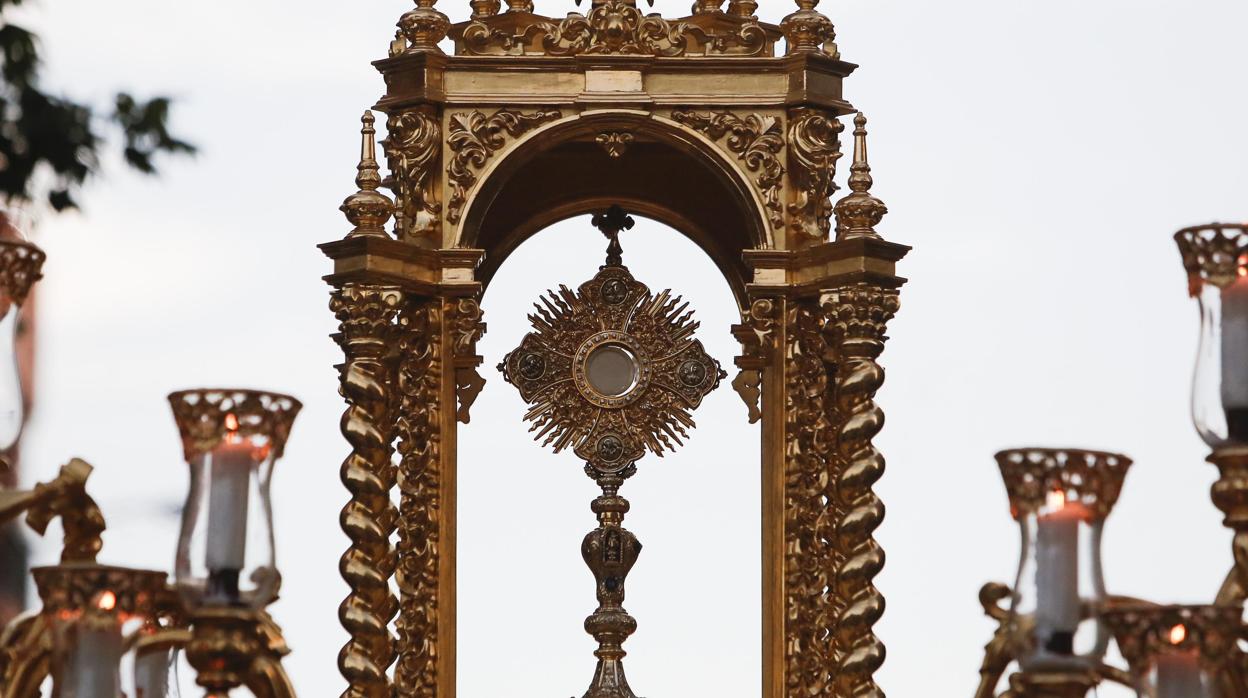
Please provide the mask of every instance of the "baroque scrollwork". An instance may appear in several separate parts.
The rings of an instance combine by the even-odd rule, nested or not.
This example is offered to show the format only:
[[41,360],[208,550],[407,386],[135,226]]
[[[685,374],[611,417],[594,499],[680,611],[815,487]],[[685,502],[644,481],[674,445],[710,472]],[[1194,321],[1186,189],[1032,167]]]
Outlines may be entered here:
[[780,156],[785,147],[782,118],[755,113],[743,117],[728,111],[713,113],[701,113],[689,110],[678,110],[673,113],[674,120],[707,135],[717,141],[726,137],[725,143],[728,149],[741,160],[749,171],[757,174],[755,182],[759,189],[769,213],[770,222],[775,229],[784,226],[784,208],[781,202],[781,188],[785,169],[780,160]]
[[834,672],[836,612],[839,606],[833,587],[837,566],[834,543],[837,516],[831,507],[834,443],[830,437],[838,420],[831,390],[833,375],[828,361],[829,346],[822,330],[824,322],[821,308],[814,299],[796,299],[786,303],[785,384],[785,559],[784,563],[786,696],[793,698],[814,695],[831,695]]
[[448,311],[448,326],[452,334],[452,347],[455,363],[456,392],[458,402],[457,419],[465,424],[470,422],[470,409],[487,382],[477,370],[483,360],[476,352],[476,343],[486,331],[486,326],[482,319],[482,310],[477,300],[470,298],[460,298],[452,301]]
[[761,395],[762,373],[766,367],[775,348],[782,309],[782,300],[765,298],[755,300],[743,315],[742,323],[732,327],[733,334],[742,345],[742,353],[735,362],[740,371],[731,384],[746,405],[750,423],[757,423],[762,417],[760,403]]
[[790,176],[796,188],[797,200],[789,205],[789,212],[792,217],[791,229],[799,239],[826,241],[831,231],[833,208],[831,197],[839,187],[835,184],[836,164],[842,156],[839,135],[845,127],[835,116],[815,110],[803,109],[793,116],[788,129]]
[[352,496],[339,517],[351,544],[341,559],[340,569],[351,590],[339,609],[339,619],[351,637],[339,655],[339,668],[350,685],[344,695],[353,698],[382,698],[391,694],[391,681],[386,671],[395,659],[394,638],[388,626],[399,606],[388,581],[395,572],[396,556],[389,539],[395,529],[398,512],[390,497],[397,473],[392,463],[394,367],[388,355],[397,327],[395,321],[405,296],[397,287],[349,283],[332,294],[331,309],[341,324],[337,339],[347,358],[340,370],[341,392],[348,405],[341,422],[343,434],[353,449],[341,467],[341,479]]
[[441,145],[441,127],[437,118],[423,111],[413,110],[390,114],[387,123],[389,136],[383,144],[392,178],[389,182],[396,198],[396,237],[403,239],[427,235],[436,237],[441,209],[432,186],[432,175],[438,164]]
[[419,299],[407,304],[401,315],[400,363],[398,372],[399,416],[397,421],[399,464],[398,481],[402,514],[398,529],[398,563],[396,578],[400,593],[400,608],[397,626],[401,651],[396,667],[396,694],[405,698],[431,698],[436,695],[438,672],[437,662],[440,562],[440,532],[438,520],[441,500],[441,412],[443,408],[440,387],[444,359],[441,340],[443,319],[442,302],[436,299]]
[[506,143],[508,137],[515,138],[545,123],[559,119],[563,114],[559,111],[538,111],[527,114],[507,109],[501,109],[488,116],[480,111],[451,114],[446,142],[452,153],[447,171],[452,188],[452,196],[448,206],[448,219],[453,223],[459,222],[469,191],[477,180],[477,173]]
[[672,21],[655,14],[646,14],[626,0],[606,0],[583,14],[574,12],[558,22],[538,17],[517,25],[509,17],[504,24],[487,17],[470,22],[462,31],[460,46],[466,55],[540,55],[563,56],[592,55],[626,55],[671,57],[720,55],[753,56],[772,55],[773,42],[766,31],[752,15],[736,21],[709,22],[693,20]]

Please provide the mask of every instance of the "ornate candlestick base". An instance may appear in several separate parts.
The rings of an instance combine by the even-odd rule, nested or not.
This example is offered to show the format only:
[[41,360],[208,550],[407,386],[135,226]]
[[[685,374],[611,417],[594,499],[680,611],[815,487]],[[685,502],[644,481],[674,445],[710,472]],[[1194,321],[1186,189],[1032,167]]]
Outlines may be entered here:
[[1081,672],[1042,673],[1020,672],[1010,677],[1010,691],[1005,695],[1009,698],[1085,698],[1090,691],[1098,685],[1100,680],[1094,671]]
[[586,472],[597,481],[603,492],[590,506],[601,524],[584,538],[581,549],[583,558],[596,579],[598,607],[585,621],[584,628],[600,644],[595,653],[598,661],[593,680],[583,698],[636,698],[626,679],[622,663],[626,654],[621,645],[636,630],[637,622],[622,606],[625,595],[625,579],[637,559],[642,547],[636,537],[622,526],[622,521],[629,508],[629,502],[617,493],[624,480],[635,472],[635,466],[630,464],[618,473],[606,473],[587,465]]
[[230,691],[245,685],[258,698],[294,698],[294,689],[281,664],[281,657],[288,652],[280,631],[266,612],[248,608],[226,607],[206,607],[194,610],[190,616],[192,631],[187,648],[187,659],[197,672],[196,682],[205,689],[207,698],[221,698],[229,695]]
[[1214,451],[1207,459],[1219,468],[1221,477],[1213,486],[1211,494],[1213,502],[1225,515],[1224,524],[1235,532],[1233,543],[1234,566],[1217,598],[1217,603],[1223,605],[1240,605],[1248,595],[1248,448],[1228,447]]

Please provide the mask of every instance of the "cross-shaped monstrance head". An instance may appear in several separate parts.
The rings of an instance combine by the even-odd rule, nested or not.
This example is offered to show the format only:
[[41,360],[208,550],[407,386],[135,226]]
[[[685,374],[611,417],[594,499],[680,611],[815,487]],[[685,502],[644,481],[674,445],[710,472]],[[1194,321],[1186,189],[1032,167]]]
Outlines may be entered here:
[[597,275],[574,291],[564,286],[542,298],[530,320],[535,328],[499,365],[506,380],[516,386],[531,407],[525,416],[544,445],[552,445],[557,452],[569,447],[588,464],[591,477],[630,476],[636,461],[648,451],[660,455],[680,445],[694,424],[690,414],[727,374],[692,335],[698,327],[687,305],[668,291],[655,295],[623,266],[603,266]]

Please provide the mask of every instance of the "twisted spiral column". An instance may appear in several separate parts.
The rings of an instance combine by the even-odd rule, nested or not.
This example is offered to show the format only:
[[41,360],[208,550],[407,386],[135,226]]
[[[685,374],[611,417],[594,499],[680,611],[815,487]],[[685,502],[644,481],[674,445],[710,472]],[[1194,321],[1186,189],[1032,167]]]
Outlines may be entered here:
[[440,457],[441,443],[443,348],[443,314],[440,299],[418,299],[409,303],[401,315],[400,363],[398,377],[400,400],[398,426],[400,460],[398,478],[402,516],[399,524],[398,567],[396,576],[400,593],[398,628],[400,652],[396,669],[396,696],[430,698],[437,694],[438,662],[439,563],[441,478]]
[[884,379],[884,371],[877,361],[884,347],[886,324],[899,308],[897,291],[861,285],[828,293],[822,300],[828,323],[825,329],[836,360],[834,393],[838,417],[835,438],[836,462],[830,489],[830,502],[837,518],[834,541],[839,564],[833,586],[841,608],[834,630],[837,666],[835,695],[858,698],[884,698],[873,677],[885,659],[885,648],[872,629],[884,612],[884,598],[872,582],[884,566],[884,552],[872,535],[884,519],[884,506],[872,489],[884,472],[884,458],[871,442],[884,425],[884,414],[873,400]]
[[334,291],[330,306],[340,323],[340,333],[334,337],[345,353],[346,361],[340,368],[341,393],[349,405],[341,418],[341,430],[353,450],[341,466],[341,478],[352,497],[340,514],[340,524],[352,543],[340,560],[340,572],[352,591],[339,607],[339,620],[352,637],[339,654],[339,670],[349,683],[343,698],[389,698],[392,688],[386,671],[395,658],[394,639],[388,626],[398,610],[398,603],[388,584],[397,563],[390,541],[398,515],[389,495],[395,483],[395,469],[391,461],[394,430],[392,425],[393,365],[386,355],[403,294],[397,287],[350,283]]

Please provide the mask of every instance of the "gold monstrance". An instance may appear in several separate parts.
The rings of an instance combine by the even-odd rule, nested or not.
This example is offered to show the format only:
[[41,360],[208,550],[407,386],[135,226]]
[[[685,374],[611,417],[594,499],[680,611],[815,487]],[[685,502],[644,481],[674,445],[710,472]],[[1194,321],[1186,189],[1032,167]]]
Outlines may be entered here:
[[641,543],[621,525],[630,503],[618,494],[622,482],[636,472],[636,463],[648,450],[659,456],[679,445],[694,423],[689,414],[727,375],[693,335],[700,324],[692,321],[692,310],[668,291],[655,295],[623,266],[618,233],[633,226],[633,220],[616,205],[592,221],[610,240],[606,264],[575,292],[565,286],[543,298],[530,319],[535,328],[499,366],[506,380],[518,388],[523,399],[532,405],[525,416],[544,445],[552,445],[557,452],[569,447],[586,462],[585,472],[603,489],[591,506],[600,523],[582,542],[582,556],[596,579],[598,607],[585,621],[585,629],[598,641],[596,674],[584,698],[636,698],[624,676],[622,642],[636,630],[636,621],[623,607],[625,578],[641,552]]

